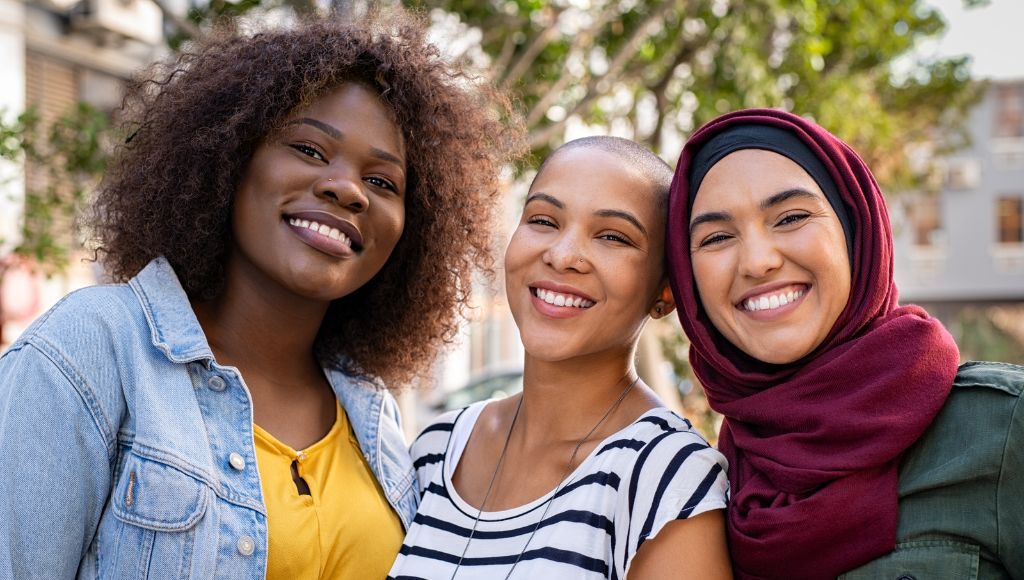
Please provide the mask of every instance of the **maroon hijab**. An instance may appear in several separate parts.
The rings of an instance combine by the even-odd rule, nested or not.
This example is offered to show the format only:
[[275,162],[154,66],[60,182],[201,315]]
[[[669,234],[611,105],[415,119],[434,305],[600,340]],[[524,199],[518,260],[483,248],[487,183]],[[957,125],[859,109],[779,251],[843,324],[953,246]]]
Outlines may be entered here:
[[[752,109],[725,114],[704,126],[685,144],[672,185],[667,242],[672,286],[682,324],[691,341],[690,363],[706,392],[712,408],[726,417],[718,445],[730,462],[731,497],[728,514],[730,548],[737,578],[833,578],[889,552],[895,547],[898,511],[897,472],[902,453],[922,435],[947,398],[958,366],[958,350],[943,326],[917,306],[899,306],[893,278],[892,234],[882,194],[867,166],[851,148],[816,124],[779,110]],[[707,141],[729,127],[751,124],[774,126],[795,134],[822,161],[839,191],[853,229],[851,293],[847,305],[823,343],[813,353],[791,364],[773,365],[752,358],[728,342],[711,323],[702,306],[694,282],[690,258],[688,178],[694,156]]]

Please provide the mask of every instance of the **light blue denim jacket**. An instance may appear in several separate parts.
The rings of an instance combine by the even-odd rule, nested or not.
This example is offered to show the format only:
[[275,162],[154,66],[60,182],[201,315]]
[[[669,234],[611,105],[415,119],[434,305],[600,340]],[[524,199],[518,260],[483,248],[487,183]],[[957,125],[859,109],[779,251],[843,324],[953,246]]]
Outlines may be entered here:
[[[236,369],[217,364],[180,283],[166,260],[156,259],[127,284],[87,288],[70,294],[33,324],[0,359],[0,579],[114,578],[119,579],[263,579],[266,570],[267,524],[254,446],[251,399]],[[330,383],[346,411],[366,459],[406,528],[416,510],[415,476],[400,429],[395,399],[369,380],[325,368]]]

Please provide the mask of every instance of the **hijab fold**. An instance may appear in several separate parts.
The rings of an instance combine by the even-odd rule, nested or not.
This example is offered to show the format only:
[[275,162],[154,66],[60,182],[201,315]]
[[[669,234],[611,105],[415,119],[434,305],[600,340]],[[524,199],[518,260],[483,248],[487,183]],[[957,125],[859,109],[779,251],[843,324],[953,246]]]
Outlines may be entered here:
[[[895,546],[898,514],[897,475],[901,455],[922,435],[946,400],[960,359],[955,343],[939,322],[917,306],[900,306],[893,278],[892,234],[882,193],[866,165],[851,148],[816,124],[780,110],[752,109],[729,113],[709,123],[690,138],[681,154],[671,192],[667,243],[672,286],[682,324],[691,341],[690,361],[713,409],[726,417],[718,445],[730,462],[729,542],[737,578],[830,579],[890,552]],[[778,366],[754,359],[727,341],[712,324],[702,306],[693,280],[689,233],[691,186],[694,162],[702,147],[721,133],[741,126],[765,126],[779,129],[796,138],[820,161],[837,189],[848,220],[847,240],[852,272],[850,299],[827,337],[811,354],[793,363]]]

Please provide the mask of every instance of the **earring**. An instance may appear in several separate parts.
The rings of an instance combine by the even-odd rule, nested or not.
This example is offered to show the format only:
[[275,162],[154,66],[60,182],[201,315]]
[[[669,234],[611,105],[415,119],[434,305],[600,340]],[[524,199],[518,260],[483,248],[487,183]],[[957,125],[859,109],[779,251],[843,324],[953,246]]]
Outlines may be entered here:
[[655,307],[655,310],[656,312],[659,317],[662,316],[663,312],[663,310],[662,306],[659,305]]

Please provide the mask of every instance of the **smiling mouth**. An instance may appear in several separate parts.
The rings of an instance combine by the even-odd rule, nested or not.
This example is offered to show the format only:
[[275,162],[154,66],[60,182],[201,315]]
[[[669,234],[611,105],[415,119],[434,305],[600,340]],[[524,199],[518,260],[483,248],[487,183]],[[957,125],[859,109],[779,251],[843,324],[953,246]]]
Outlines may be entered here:
[[774,310],[783,307],[796,301],[806,294],[808,287],[802,287],[800,288],[772,292],[749,298],[743,301],[737,306],[741,309],[750,312],[756,312]]
[[561,307],[568,307],[585,309],[593,306],[595,302],[576,295],[556,292],[540,288],[536,288],[530,287],[531,294],[548,304]]
[[287,223],[292,226],[304,228],[309,230],[318,235],[340,242],[354,251],[360,251],[362,248],[353,242],[351,238],[336,228],[311,220],[292,217],[287,219]]

